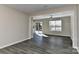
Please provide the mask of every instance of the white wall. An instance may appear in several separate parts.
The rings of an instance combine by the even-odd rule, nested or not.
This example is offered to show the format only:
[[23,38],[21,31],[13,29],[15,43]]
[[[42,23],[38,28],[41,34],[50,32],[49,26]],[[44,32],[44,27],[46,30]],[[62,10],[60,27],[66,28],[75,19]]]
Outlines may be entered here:
[[76,9],[76,5],[74,5],[71,17],[71,29],[72,33],[71,31],[72,35],[73,45],[74,48],[77,48],[77,17],[76,13],[77,15]]
[[33,31],[32,27],[33,29],[33,21],[31,20],[33,20],[31,16],[29,18],[29,23],[28,21],[29,25],[28,23],[29,28],[27,29],[29,29],[29,33],[27,34],[29,34],[29,38],[33,38],[33,34],[32,29]]
[[50,32],[49,25],[49,20],[51,19],[45,20],[43,22],[43,33],[51,35],[55,35],[66,36],[70,36],[71,38],[71,18],[69,17],[61,17],[62,23],[62,31],[61,32],[51,31]]
[[29,17],[25,14],[10,8],[3,6],[5,5],[0,5],[0,48],[7,47],[5,46],[11,45],[16,43],[27,39],[29,35],[28,34],[28,21]]
[[79,5],[77,5],[77,19],[78,17],[77,22],[77,35],[78,39],[77,42],[78,50],[79,48]]

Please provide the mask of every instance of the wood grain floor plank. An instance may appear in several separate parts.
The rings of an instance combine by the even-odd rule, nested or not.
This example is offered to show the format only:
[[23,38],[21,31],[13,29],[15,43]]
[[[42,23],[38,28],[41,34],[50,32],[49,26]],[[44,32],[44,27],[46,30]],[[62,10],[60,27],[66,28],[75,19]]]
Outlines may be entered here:
[[[72,47],[71,39],[66,37],[55,37],[55,36],[49,36],[49,39],[46,39],[48,41],[42,42],[45,43],[45,44],[42,45],[42,46],[39,46],[35,44],[35,42],[33,42],[32,38],[31,40],[28,40],[2,49],[0,49],[0,54],[78,54],[77,50],[73,48]],[[57,44],[59,44],[58,46]],[[49,41],[48,40],[49,40]],[[46,43],[45,42],[46,42]],[[56,47],[57,46],[57,47]]]

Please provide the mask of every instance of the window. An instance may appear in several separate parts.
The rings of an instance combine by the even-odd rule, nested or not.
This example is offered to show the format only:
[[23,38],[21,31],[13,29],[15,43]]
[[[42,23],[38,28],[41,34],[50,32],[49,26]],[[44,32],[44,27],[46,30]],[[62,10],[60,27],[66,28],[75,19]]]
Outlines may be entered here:
[[37,24],[36,22],[36,30],[38,31],[42,31],[42,25],[43,23],[42,22],[38,22]]
[[54,21],[49,21],[49,25],[50,31],[62,31],[62,21],[60,20],[52,20]]

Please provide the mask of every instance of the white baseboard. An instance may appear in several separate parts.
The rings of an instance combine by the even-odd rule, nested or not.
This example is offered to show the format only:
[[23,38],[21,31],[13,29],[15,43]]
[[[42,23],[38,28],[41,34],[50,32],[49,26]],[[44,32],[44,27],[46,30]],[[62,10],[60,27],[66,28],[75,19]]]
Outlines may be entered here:
[[79,54],[79,47],[76,48],[78,52]]
[[24,41],[27,40],[31,39],[32,38],[28,38],[26,39],[25,39],[18,41],[8,44],[4,45],[5,46],[0,47],[0,49],[13,45]]
[[77,49],[77,50],[79,54],[79,47],[72,47],[76,49]]
[[32,38],[28,38],[26,39],[30,39]]

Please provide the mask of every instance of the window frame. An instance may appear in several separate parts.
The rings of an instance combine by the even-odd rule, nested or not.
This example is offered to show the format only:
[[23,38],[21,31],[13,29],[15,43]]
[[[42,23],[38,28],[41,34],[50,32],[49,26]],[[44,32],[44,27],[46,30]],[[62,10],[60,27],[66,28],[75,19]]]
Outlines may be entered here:
[[[50,21],[49,22],[49,30],[55,32],[61,32],[62,30],[62,21],[63,20],[60,19],[56,20],[50,20],[53,21],[56,23],[53,25],[50,25]],[[57,21],[61,21],[61,25],[57,26],[56,24]],[[55,29],[59,27],[60,27],[61,29],[59,30],[57,30]],[[55,28],[54,30],[50,30],[53,28],[51,27]]]

